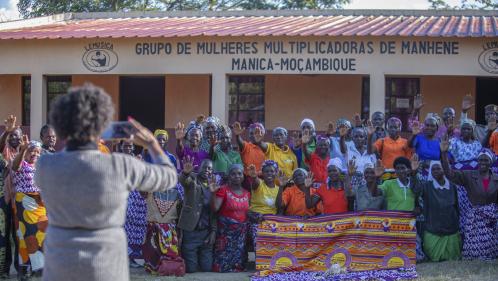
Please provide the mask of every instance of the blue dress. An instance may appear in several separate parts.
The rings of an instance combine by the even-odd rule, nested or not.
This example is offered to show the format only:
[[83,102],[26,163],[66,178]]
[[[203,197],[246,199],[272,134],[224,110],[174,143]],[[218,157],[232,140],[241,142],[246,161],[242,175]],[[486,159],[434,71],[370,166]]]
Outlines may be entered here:
[[415,138],[414,143],[414,147],[416,152],[419,157],[419,160],[423,161],[426,160],[439,160],[440,158],[440,143],[439,139],[434,138],[436,139],[431,140],[427,139],[424,134],[418,134]]

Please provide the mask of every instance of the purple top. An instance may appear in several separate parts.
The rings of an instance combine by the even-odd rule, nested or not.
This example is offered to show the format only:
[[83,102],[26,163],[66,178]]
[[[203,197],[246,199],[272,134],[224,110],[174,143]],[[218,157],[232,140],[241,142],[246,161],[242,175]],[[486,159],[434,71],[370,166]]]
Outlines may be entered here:
[[39,187],[35,185],[33,180],[34,176],[36,170],[34,166],[30,164],[23,160],[21,164],[20,170],[15,172],[13,176],[13,181],[15,188],[16,192],[25,193],[39,193],[40,191]]
[[[445,134],[446,134],[448,129],[447,128],[444,124],[441,124],[439,127],[437,132],[436,133],[436,137],[440,139],[442,139]],[[459,128],[454,128],[453,130],[453,134],[449,137],[454,137],[456,138],[460,137],[460,132]]]
[[197,151],[196,152],[191,149],[187,147],[184,147],[183,151],[181,150],[177,150],[177,155],[180,161],[180,167],[182,171],[183,169],[183,159],[188,156],[192,157],[194,159],[193,163],[194,167],[194,171],[198,172],[198,168],[203,160],[209,158],[209,153],[205,151],[201,150]]

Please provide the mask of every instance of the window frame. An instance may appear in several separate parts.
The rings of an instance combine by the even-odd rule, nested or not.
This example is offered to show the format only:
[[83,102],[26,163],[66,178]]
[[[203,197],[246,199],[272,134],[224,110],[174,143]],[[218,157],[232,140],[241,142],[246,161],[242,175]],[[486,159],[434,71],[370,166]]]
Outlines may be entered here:
[[[229,88],[228,95],[228,119],[231,117],[233,112],[235,112],[235,120],[228,120],[230,121],[235,121],[240,122],[240,113],[252,112],[261,114],[263,120],[254,120],[254,122],[261,122],[263,125],[265,122],[265,75],[229,75],[228,78],[228,86],[232,83],[236,84],[234,95],[231,88]],[[251,96],[261,98],[262,103],[258,104],[258,108],[262,109],[240,109],[240,96],[251,97]],[[250,83],[261,83],[261,93],[241,93],[240,86],[243,82]],[[232,103],[232,97],[235,96],[235,103]],[[235,108],[231,108],[235,105]]]
[[[48,121],[48,116],[50,112],[50,105],[53,100],[54,99],[59,95],[66,94],[67,92],[68,91],[51,93],[49,91],[50,87],[50,83],[55,83],[60,82],[65,83],[69,82],[69,85],[68,90],[72,85],[72,76],[70,75],[57,75],[55,76],[46,76],[46,101],[47,115],[47,119]],[[52,98],[50,97],[53,96]]]

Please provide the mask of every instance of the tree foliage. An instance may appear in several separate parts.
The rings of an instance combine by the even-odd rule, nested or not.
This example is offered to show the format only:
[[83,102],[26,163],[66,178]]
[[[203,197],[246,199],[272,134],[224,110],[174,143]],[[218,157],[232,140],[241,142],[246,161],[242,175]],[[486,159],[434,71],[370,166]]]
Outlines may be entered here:
[[341,8],[345,4],[349,3],[352,0],[20,0],[18,4],[18,8],[21,15],[26,18],[31,17],[44,16],[67,12],[102,12],[125,11],[142,11],[151,10],[164,11],[187,10],[216,11],[228,10],[281,9],[316,9]]
[[462,0],[460,1],[460,5],[454,6],[449,5],[445,0],[428,0],[431,6],[431,8],[436,9],[498,9],[498,1],[496,0]]

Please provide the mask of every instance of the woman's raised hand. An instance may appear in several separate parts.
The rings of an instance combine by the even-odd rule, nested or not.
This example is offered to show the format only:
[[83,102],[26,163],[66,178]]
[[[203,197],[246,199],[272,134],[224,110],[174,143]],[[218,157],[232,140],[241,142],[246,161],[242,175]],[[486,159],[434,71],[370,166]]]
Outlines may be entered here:
[[238,136],[242,134],[245,130],[246,129],[241,126],[240,122],[236,122],[232,125],[233,129],[232,130],[235,135]]
[[440,143],[440,147],[441,153],[446,153],[449,149],[449,142],[448,138],[449,139],[447,134],[445,134],[441,139]]
[[256,166],[254,164],[250,164],[248,167],[248,174],[251,178],[255,178],[257,177],[257,173]]
[[413,135],[417,135],[421,132],[421,128],[420,128],[421,126],[419,121],[414,121],[412,125],[412,133]]
[[330,121],[328,124],[327,129],[327,135],[331,136],[335,134],[336,130],[334,123],[335,122]]
[[357,171],[357,167],[355,159],[352,159],[348,161],[348,174],[349,176],[353,176],[356,172]]
[[17,128],[16,123],[16,117],[13,115],[9,115],[6,120],[4,120],[5,127],[5,131],[10,133],[11,132],[12,132]]
[[194,167],[194,158],[190,156],[187,156],[182,159],[183,168],[182,172],[186,174],[190,174],[193,171]]
[[304,183],[307,188],[311,187],[313,183],[314,179],[314,176],[312,172],[309,172],[305,179]]
[[185,138],[186,133],[185,131],[185,127],[184,123],[180,122],[178,122],[175,128],[175,136],[177,140],[181,140]]
[[376,178],[377,177],[381,177],[384,173],[385,169],[381,161],[382,160],[377,160],[374,168]]
[[208,183],[209,189],[211,193],[215,193],[219,190],[220,186],[219,186],[216,181],[216,177],[213,173],[208,179]]
[[420,163],[418,155],[415,153],[414,153],[410,160],[411,164],[411,167],[413,171],[419,170],[418,169],[420,165]]
[[285,187],[289,181],[289,179],[282,170],[279,170],[278,175],[278,181],[280,186]]
[[311,140],[311,133],[309,129],[305,129],[303,132],[301,139],[302,144],[308,144]]
[[128,121],[132,126],[133,128],[130,132],[126,132],[133,136],[132,139],[133,143],[140,146],[145,147],[149,147],[157,143],[157,141],[152,132],[142,125],[137,121],[129,116]]

